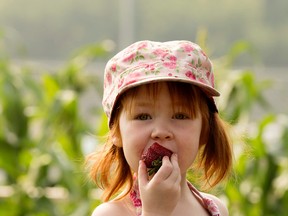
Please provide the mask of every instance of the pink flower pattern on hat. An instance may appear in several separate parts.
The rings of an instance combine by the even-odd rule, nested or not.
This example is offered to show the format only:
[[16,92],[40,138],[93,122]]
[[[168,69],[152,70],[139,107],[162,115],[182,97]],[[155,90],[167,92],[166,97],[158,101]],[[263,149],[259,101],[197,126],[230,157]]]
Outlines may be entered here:
[[184,44],[183,47],[184,51],[188,53],[194,50],[194,47],[187,43],[188,44]]
[[199,87],[210,97],[219,96],[219,92],[214,87],[214,77],[211,62],[202,49],[196,44],[189,41],[170,41],[166,42],[140,41],[129,46],[121,51],[108,61],[105,69],[104,82],[104,91],[102,104],[105,112],[108,117],[109,121],[115,104],[120,95],[125,91],[135,86],[157,81],[174,81],[190,83]]

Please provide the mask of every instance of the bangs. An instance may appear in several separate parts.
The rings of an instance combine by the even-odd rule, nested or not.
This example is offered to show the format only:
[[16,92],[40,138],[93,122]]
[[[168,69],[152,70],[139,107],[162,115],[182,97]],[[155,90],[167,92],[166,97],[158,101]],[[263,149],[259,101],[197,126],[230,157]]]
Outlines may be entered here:
[[139,91],[140,87],[145,87],[145,93],[149,100],[153,102],[156,107],[157,100],[160,90],[164,85],[168,85],[167,86],[172,103],[172,107],[173,111],[184,112],[190,114],[192,118],[196,118],[200,114],[202,109],[207,110],[203,107],[208,107],[205,98],[205,94],[197,87],[187,83],[175,82],[154,82],[156,83],[151,83],[133,88],[124,93],[120,99],[121,103],[119,107],[124,108],[127,112],[131,113],[133,111],[135,104],[135,100],[136,96],[139,96]]

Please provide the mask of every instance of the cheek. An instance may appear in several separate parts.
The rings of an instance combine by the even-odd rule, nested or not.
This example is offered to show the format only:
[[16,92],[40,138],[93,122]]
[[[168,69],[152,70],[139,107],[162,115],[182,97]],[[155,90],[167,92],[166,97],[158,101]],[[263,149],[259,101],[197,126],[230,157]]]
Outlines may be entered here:
[[123,127],[122,128],[120,124],[120,131],[122,139],[122,146],[125,158],[127,162],[133,171],[137,171],[138,170],[138,166],[141,155],[144,148],[145,147],[141,141],[142,139],[137,135],[137,131],[135,131],[131,128],[127,127],[127,125]]
[[[183,136],[182,140],[178,143],[180,143],[180,146],[178,146],[179,150],[179,162],[180,168],[182,172],[186,172],[191,166],[195,160],[197,156],[199,149],[200,138],[201,128],[201,124],[200,124],[196,126],[198,127],[193,127],[191,130],[187,131],[186,132],[187,136]],[[190,132],[193,131],[192,133]]]
[[142,149],[140,145],[134,144],[128,141],[122,141],[124,142],[123,146],[123,150],[125,158],[127,162],[133,171],[136,172],[138,170],[138,166],[142,151]]
[[182,172],[185,172],[191,167],[195,160],[197,156],[199,148],[199,142],[192,142],[194,143],[190,143],[190,145],[185,148],[183,148],[183,150],[179,152],[179,165]]

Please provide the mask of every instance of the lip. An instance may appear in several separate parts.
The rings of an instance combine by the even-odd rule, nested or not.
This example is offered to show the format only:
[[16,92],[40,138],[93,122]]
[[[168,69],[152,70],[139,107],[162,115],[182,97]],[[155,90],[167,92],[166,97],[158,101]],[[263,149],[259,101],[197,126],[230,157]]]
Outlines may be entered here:
[[156,144],[157,146],[157,144],[161,146],[166,149],[167,149],[173,153],[175,152],[170,149],[161,144],[162,143],[157,142],[153,142],[152,144],[147,147],[143,150],[142,155],[145,154],[147,154],[149,148],[154,145]]
[[142,153],[142,154],[146,154],[148,150],[152,145],[157,144],[162,146],[160,143],[156,142],[155,142],[150,145],[147,146],[149,147],[146,147]]

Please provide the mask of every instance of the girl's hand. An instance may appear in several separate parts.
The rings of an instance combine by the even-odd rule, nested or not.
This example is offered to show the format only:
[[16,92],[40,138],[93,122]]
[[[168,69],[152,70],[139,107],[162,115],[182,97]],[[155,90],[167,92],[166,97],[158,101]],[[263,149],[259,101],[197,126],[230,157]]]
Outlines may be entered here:
[[139,162],[138,177],[140,193],[141,198],[142,202],[142,216],[154,215],[161,216],[159,215],[167,216],[171,214],[176,206],[179,200],[181,191],[180,183],[181,179],[180,169],[178,163],[178,159],[176,154],[173,154],[170,161],[168,156],[163,157],[162,162],[162,166],[149,182],[146,166],[144,162],[142,161]]

